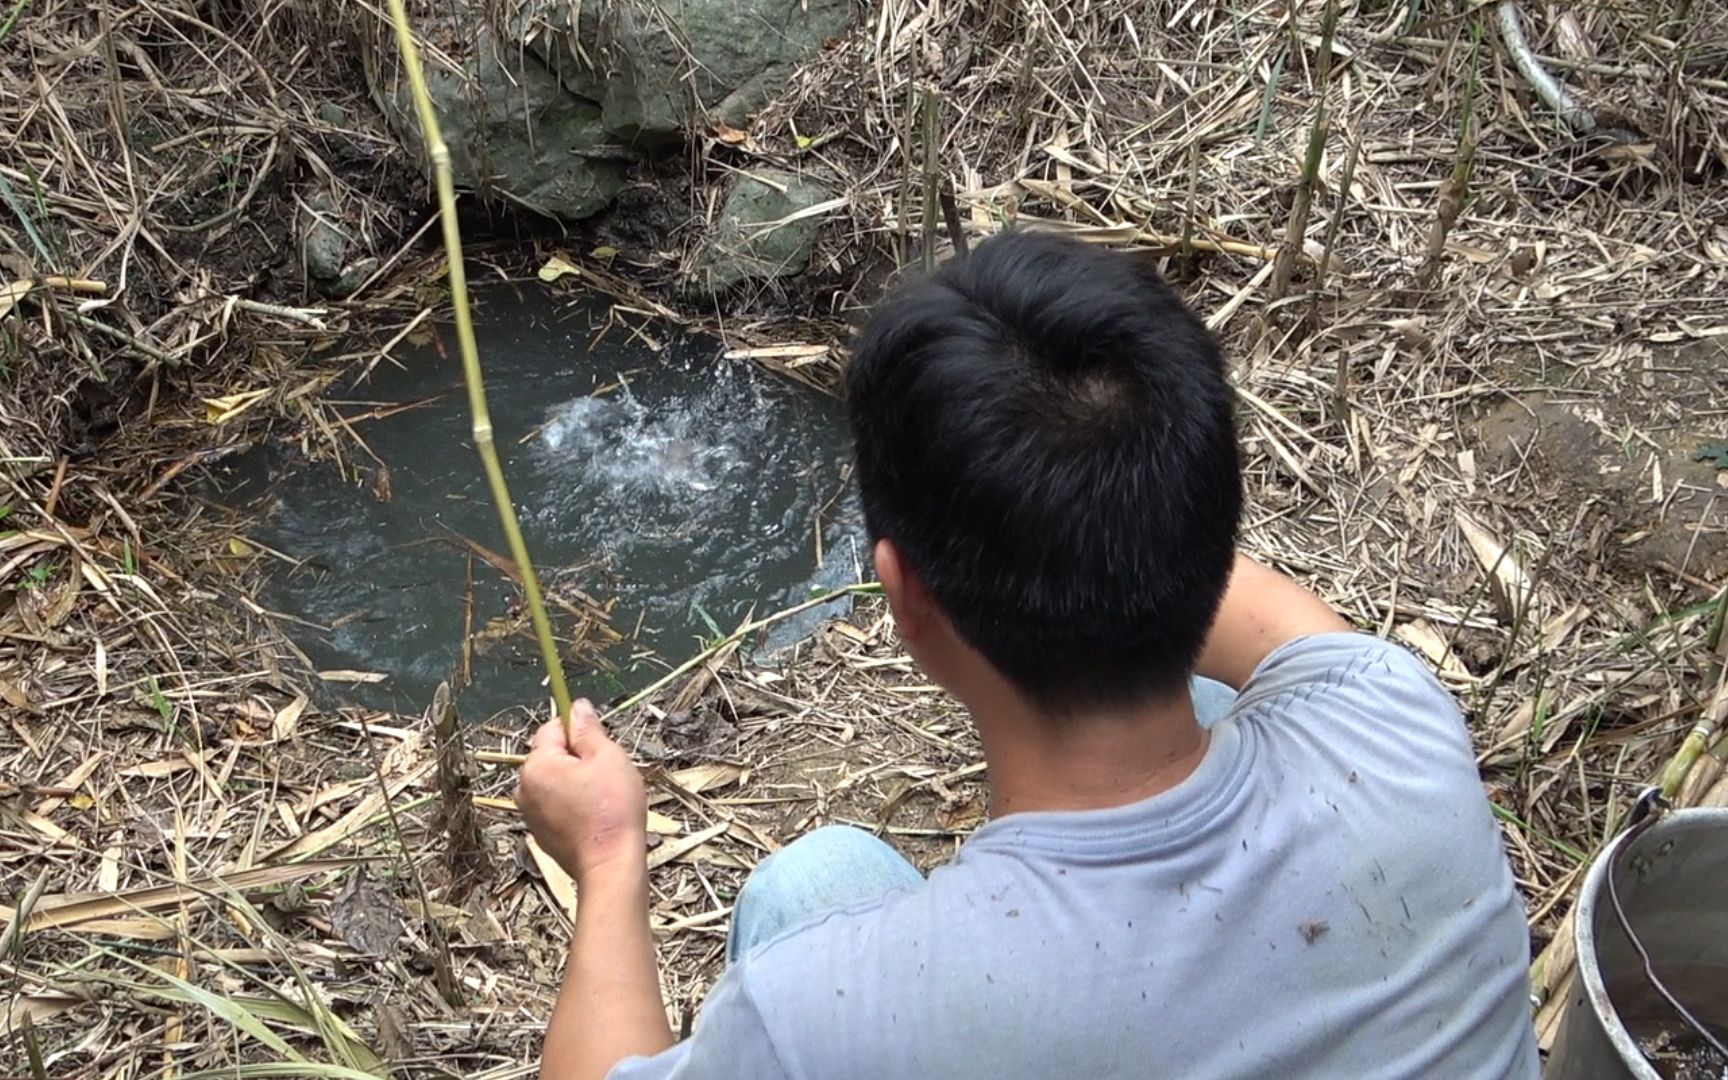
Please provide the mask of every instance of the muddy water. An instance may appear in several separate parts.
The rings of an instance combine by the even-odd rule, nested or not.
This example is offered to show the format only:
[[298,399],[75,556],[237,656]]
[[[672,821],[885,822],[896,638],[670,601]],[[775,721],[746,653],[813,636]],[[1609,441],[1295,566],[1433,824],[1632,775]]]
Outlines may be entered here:
[[[1657,1073],[1666,1080],[1723,1080],[1728,1077],[1728,1060],[1681,1018],[1677,1012],[1648,985],[1637,983],[1616,988],[1612,995],[1617,1013]],[[1668,991],[1684,1004],[1695,1020],[1705,1025],[1717,1042],[1728,1042],[1728,969],[1715,965],[1662,965],[1660,976]]]
[[[737,361],[725,361],[714,341],[645,328],[652,341],[608,320],[603,306],[573,306],[526,285],[489,287],[477,296],[476,329],[486,369],[495,434],[528,542],[549,591],[567,602],[553,607],[577,691],[603,700],[640,687],[751,612],[766,613],[807,598],[815,585],[857,581],[856,511],[845,485],[845,446],[836,403]],[[366,705],[422,709],[435,685],[461,669],[467,637],[473,678],[459,702],[470,718],[545,699],[537,653],[520,612],[519,591],[485,554],[507,551],[475,452],[453,336],[445,327],[438,343],[400,344],[369,376],[335,396],[364,448],[348,445],[349,469],[307,460],[289,440],[268,445],[227,464],[217,480],[220,501],[248,513],[244,535],[271,552],[260,602],[287,617],[282,625],[342,695]],[[610,626],[626,638],[602,651],[572,643],[588,600],[610,608]],[[807,619],[763,644],[772,648],[811,624]]]

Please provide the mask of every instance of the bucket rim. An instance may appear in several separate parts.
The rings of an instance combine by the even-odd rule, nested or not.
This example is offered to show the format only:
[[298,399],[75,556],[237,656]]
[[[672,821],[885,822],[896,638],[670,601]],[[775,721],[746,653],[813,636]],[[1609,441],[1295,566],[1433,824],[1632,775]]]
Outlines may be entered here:
[[1667,811],[1644,831],[1623,830],[1597,855],[1586,874],[1574,916],[1573,932],[1577,972],[1585,987],[1586,997],[1582,1004],[1593,1013],[1601,1028],[1631,1074],[1638,1080],[1661,1080],[1661,1076],[1649,1062],[1638,1042],[1625,1027],[1608,994],[1597,960],[1594,924],[1599,899],[1606,899],[1608,868],[1619,859],[1630,842],[1658,834],[1712,826],[1728,830],[1728,808],[1694,807]]

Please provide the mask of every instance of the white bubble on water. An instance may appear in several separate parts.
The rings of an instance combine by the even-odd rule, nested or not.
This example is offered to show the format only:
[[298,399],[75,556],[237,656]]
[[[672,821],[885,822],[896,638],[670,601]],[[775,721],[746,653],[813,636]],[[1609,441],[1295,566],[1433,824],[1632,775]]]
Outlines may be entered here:
[[586,483],[631,496],[714,492],[724,477],[746,456],[737,441],[738,428],[714,422],[706,398],[670,403],[650,408],[639,401],[625,388],[608,397],[581,397],[552,407],[540,432],[540,447],[551,466],[559,471],[578,470]]

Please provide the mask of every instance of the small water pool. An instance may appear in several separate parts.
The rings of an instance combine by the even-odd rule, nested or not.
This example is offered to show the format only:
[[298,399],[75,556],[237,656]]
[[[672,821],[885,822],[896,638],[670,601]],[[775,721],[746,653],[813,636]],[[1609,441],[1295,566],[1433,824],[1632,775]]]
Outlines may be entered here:
[[[863,552],[837,402],[779,378],[746,361],[724,361],[714,340],[613,318],[604,304],[572,304],[533,283],[476,290],[475,318],[498,445],[528,543],[552,602],[574,689],[602,701],[642,687],[723,630],[808,598],[814,588],[856,581]],[[239,511],[243,534],[266,556],[260,602],[283,616],[283,627],[338,692],[363,705],[409,711],[424,709],[436,684],[468,668],[471,681],[458,700],[469,718],[544,701],[539,659],[516,588],[495,560],[508,554],[470,436],[470,420],[453,333],[445,325],[433,341],[401,344],[367,376],[331,396],[355,438],[345,440],[346,466],[306,458],[293,434],[224,463],[213,478],[218,501]],[[818,611],[765,643],[771,648],[835,611]]]

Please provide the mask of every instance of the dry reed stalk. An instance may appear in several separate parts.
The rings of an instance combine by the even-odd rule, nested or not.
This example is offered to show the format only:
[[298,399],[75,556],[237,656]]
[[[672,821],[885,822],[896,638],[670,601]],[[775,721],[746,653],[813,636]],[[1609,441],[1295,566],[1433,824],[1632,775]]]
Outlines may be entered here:
[[921,259],[924,272],[929,275],[935,267],[938,226],[938,171],[940,110],[941,96],[934,87],[928,87],[922,92],[920,110],[922,158],[922,220]]
[[1474,166],[1476,143],[1474,109],[1479,73],[1481,25],[1479,20],[1473,20],[1469,73],[1461,106],[1458,138],[1453,170],[1438,192],[1436,216],[1429,235],[1424,260],[1416,276],[1416,286],[1424,291],[1430,288],[1444,260],[1447,239],[1457,221],[1468,198],[1470,179]]
[[1338,12],[1338,0],[1327,0],[1324,11],[1317,64],[1316,91],[1318,100],[1298,183],[1293,199],[1284,239],[1276,257],[1268,290],[1269,298],[1275,302],[1287,294],[1294,267],[1304,248],[1308,219],[1330,128],[1328,104],[1326,98],[1332,65],[1331,59]]
[[1193,241],[1200,172],[1199,144],[1192,141],[1189,146],[1188,163],[1188,178],[1182,228],[1178,253],[1184,276],[1192,276],[1195,250]]
[[458,221],[451,161],[431,99],[404,0],[389,0],[389,10],[435,179],[456,329],[470,406],[474,443],[483,463],[493,499],[512,557],[516,564],[560,721],[568,728],[572,704],[554,634],[494,443],[481,365],[474,336]]
[[[1362,138],[1359,130],[1356,137],[1352,139],[1340,174],[1337,194],[1316,271],[1309,316],[1312,329],[1319,326],[1320,302],[1344,215],[1348,204],[1362,145]],[[1332,411],[1332,420],[1345,423],[1349,416],[1349,350],[1339,348],[1335,360]]]

